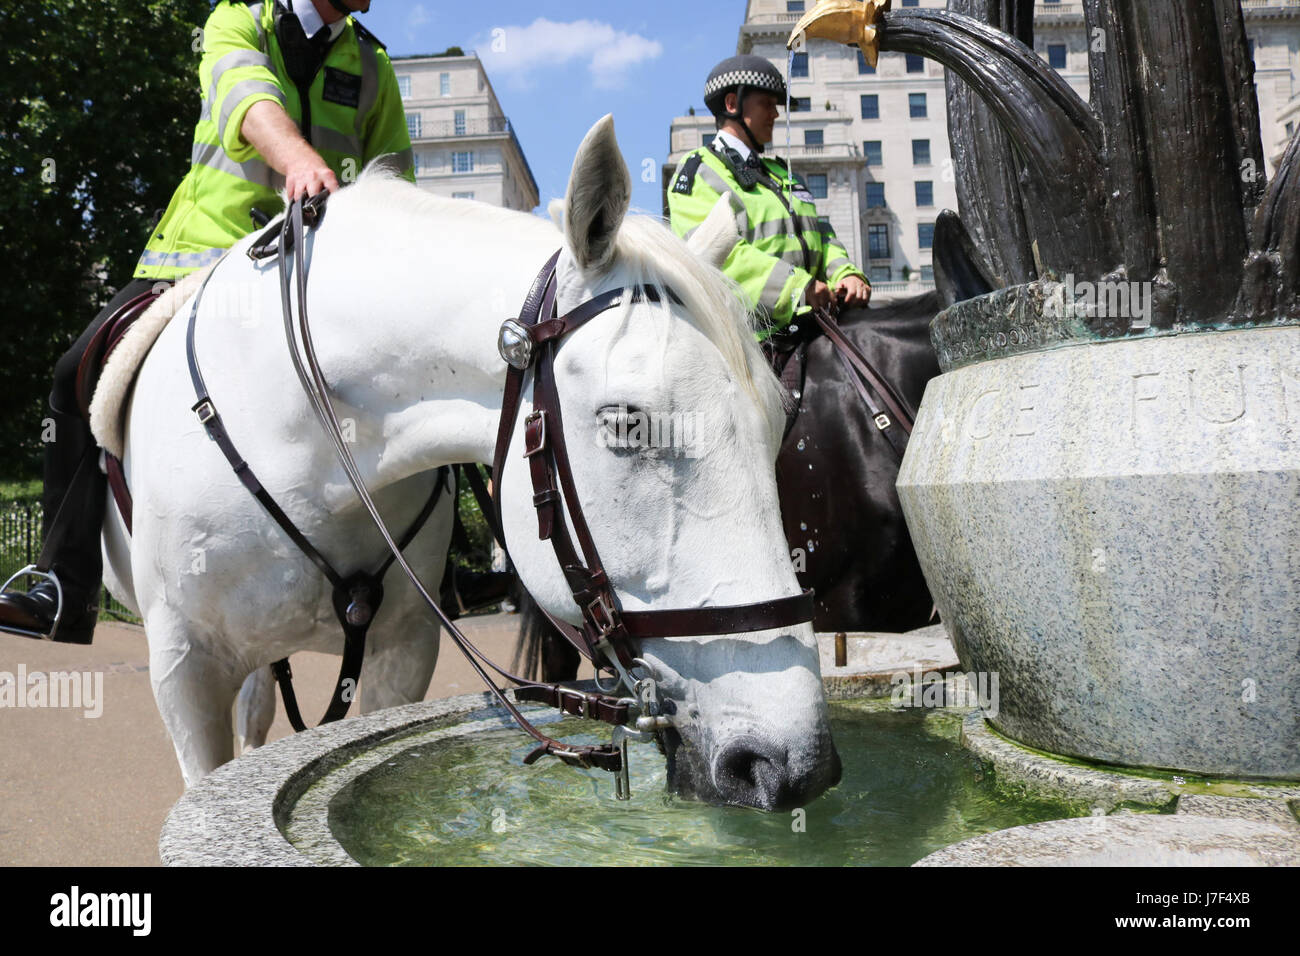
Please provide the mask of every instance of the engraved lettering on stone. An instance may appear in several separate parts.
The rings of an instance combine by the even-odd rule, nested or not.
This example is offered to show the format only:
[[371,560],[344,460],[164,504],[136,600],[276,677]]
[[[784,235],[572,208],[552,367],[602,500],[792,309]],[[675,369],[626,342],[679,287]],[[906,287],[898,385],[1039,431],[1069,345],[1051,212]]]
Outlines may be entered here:
[[975,400],[972,406],[969,424],[969,436],[976,440],[982,440],[991,436],[993,432],[991,422],[986,421],[982,423],[988,425],[987,430],[981,433],[977,430],[981,424],[978,420],[980,416],[981,404],[986,398],[1002,393],[1001,387],[984,391]]
[[[1026,437],[1034,435],[1037,430],[1036,416],[1032,413],[1036,412],[1036,405],[1025,403],[1031,400],[1037,401],[1036,396],[1024,394],[1028,391],[1040,388],[1038,384],[1020,385],[1021,395],[1021,404],[1016,412],[1014,422],[1013,435],[1017,437]],[[1029,430],[1023,430],[1026,426]]]
[[[1243,418],[1246,412],[1246,395],[1244,381],[1244,373],[1245,365],[1237,365],[1237,372],[1239,399],[1239,409],[1229,417],[1214,417],[1206,411],[1202,403],[1197,398],[1197,382],[1198,370],[1192,369],[1188,371],[1189,383],[1189,400],[1192,411],[1208,422],[1216,424],[1227,424]],[[1224,412],[1231,411],[1231,404],[1224,408]]]
[[[1142,403],[1155,402],[1160,396],[1159,390],[1160,384],[1159,379],[1162,373],[1158,372],[1133,374],[1132,421],[1131,427],[1135,432],[1138,427],[1139,410]],[[1153,379],[1149,382],[1144,382],[1143,379]]]

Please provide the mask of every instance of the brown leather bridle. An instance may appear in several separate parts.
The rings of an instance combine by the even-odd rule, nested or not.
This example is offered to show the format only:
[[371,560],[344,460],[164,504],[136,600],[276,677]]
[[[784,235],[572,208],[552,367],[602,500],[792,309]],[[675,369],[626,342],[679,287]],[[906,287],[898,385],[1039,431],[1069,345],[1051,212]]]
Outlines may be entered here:
[[[525,455],[529,463],[540,540],[549,540],[583,620],[580,629],[551,617],[557,628],[599,668],[603,657],[631,690],[634,682],[627,673],[639,657],[635,639],[738,633],[791,626],[813,619],[813,592],[743,605],[648,611],[622,611],[584,517],[569,461],[554,374],[554,359],[562,338],[626,299],[659,302],[661,297],[654,287],[621,288],[601,293],[560,317],[555,317],[557,250],[536,277],[518,318],[504,322],[497,347],[509,366],[492,472],[497,476],[496,519],[500,527],[500,482],[527,375],[533,373],[533,410],[525,417]],[[565,502],[574,529],[571,537],[565,518]],[[576,536],[582,555],[573,545]],[[680,302],[670,290],[670,299]]]
[[[659,302],[658,292],[651,287],[623,288],[603,293],[561,317],[555,316],[557,250],[536,277],[518,318],[504,322],[497,344],[509,367],[494,458],[495,500],[482,510],[504,547],[500,526],[500,482],[528,371],[533,373],[533,409],[525,418],[525,455],[529,460],[540,539],[550,540],[583,621],[581,630],[551,617],[556,626],[600,669],[612,668],[633,696],[617,698],[528,680],[497,667],[461,633],[408,563],[370,497],[345,438],[313,346],[306,308],[307,276],[304,221],[317,226],[324,215],[324,195],[291,203],[282,223],[273,224],[247,252],[252,259],[280,256],[281,300],[290,355],[302,385],[367,513],[385,540],[392,556],[496,699],[539,745],[523,760],[527,765],[548,754],[570,765],[605,769],[618,774],[617,796],[628,798],[626,740],[653,736],[668,723],[657,711],[655,686],[651,677],[635,678],[628,672],[640,665],[634,640],[650,637],[675,637],[750,632],[811,622],[813,615],[813,592],[744,605],[649,611],[623,611],[605,572],[580,505],[569,463],[554,375],[554,357],[562,337],[624,301],[625,296]],[[564,712],[615,724],[615,741],[607,745],[574,746],[551,738],[532,725],[489,676],[485,666],[515,685],[515,699],[543,702]],[[214,436],[215,407],[202,386],[193,342],[202,289],[192,306],[187,351],[200,400],[194,409],[249,489],[296,544],[311,557],[314,549],[303,548],[304,538],[251,475],[224,430]],[[290,288],[290,255],[297,294],[296,330]],[[567,509],[582,555],[575,548],[564,516]],[[633,732],[626,729],[633,710],[641,710]],[[369,607],[369,620],[379,608]]]

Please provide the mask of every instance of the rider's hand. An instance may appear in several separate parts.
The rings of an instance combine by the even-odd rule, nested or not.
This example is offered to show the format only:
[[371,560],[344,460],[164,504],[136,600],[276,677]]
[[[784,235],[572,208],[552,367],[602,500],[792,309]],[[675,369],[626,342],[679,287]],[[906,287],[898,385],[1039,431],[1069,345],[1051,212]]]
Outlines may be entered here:
[[804,303],[810,307],[828,309],[832,300],[831,292],[827,284],[814,278],[808,284],[804,293]]
[[334,173],[320,155],[308,146],[295,156],[286,169],[286,191],[290,200],[308,197],[327,190],[332,193],[339,189],[339,183]]
[[871,297],[871,286],[859,276],[850,274],[846,276],[837,284],[835,292],[842,305],[848,308],[857,307],[867,307]]

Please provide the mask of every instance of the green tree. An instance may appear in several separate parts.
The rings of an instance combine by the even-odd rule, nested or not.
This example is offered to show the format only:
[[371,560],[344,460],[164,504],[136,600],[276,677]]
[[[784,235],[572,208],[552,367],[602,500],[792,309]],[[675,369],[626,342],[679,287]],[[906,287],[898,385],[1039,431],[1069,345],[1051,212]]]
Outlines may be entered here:
[[197,73],[202,26],[214,4],[207,0],[3,0],[0,15],[0,281],[0,478],[39,475],[41,426],[54,363],[132,272],[146,238],[188,168],[194,126],[200,107]]

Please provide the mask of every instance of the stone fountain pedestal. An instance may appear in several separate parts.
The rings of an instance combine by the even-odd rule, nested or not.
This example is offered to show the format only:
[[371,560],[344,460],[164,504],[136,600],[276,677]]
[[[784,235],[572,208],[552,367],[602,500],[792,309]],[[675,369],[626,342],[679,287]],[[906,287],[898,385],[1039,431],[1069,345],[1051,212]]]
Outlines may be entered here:
[[1001,695],[994,728],[1031,748],[1105,763],[1242,779],[1300,781],[1300,327],[1294,324],[1100,339],[1062,296],[1060,283],[1034,283],[960,303],[938,316],[932,331],[944,373],[929,384],[897,485],[919,560],[965,671],[997,673]]

